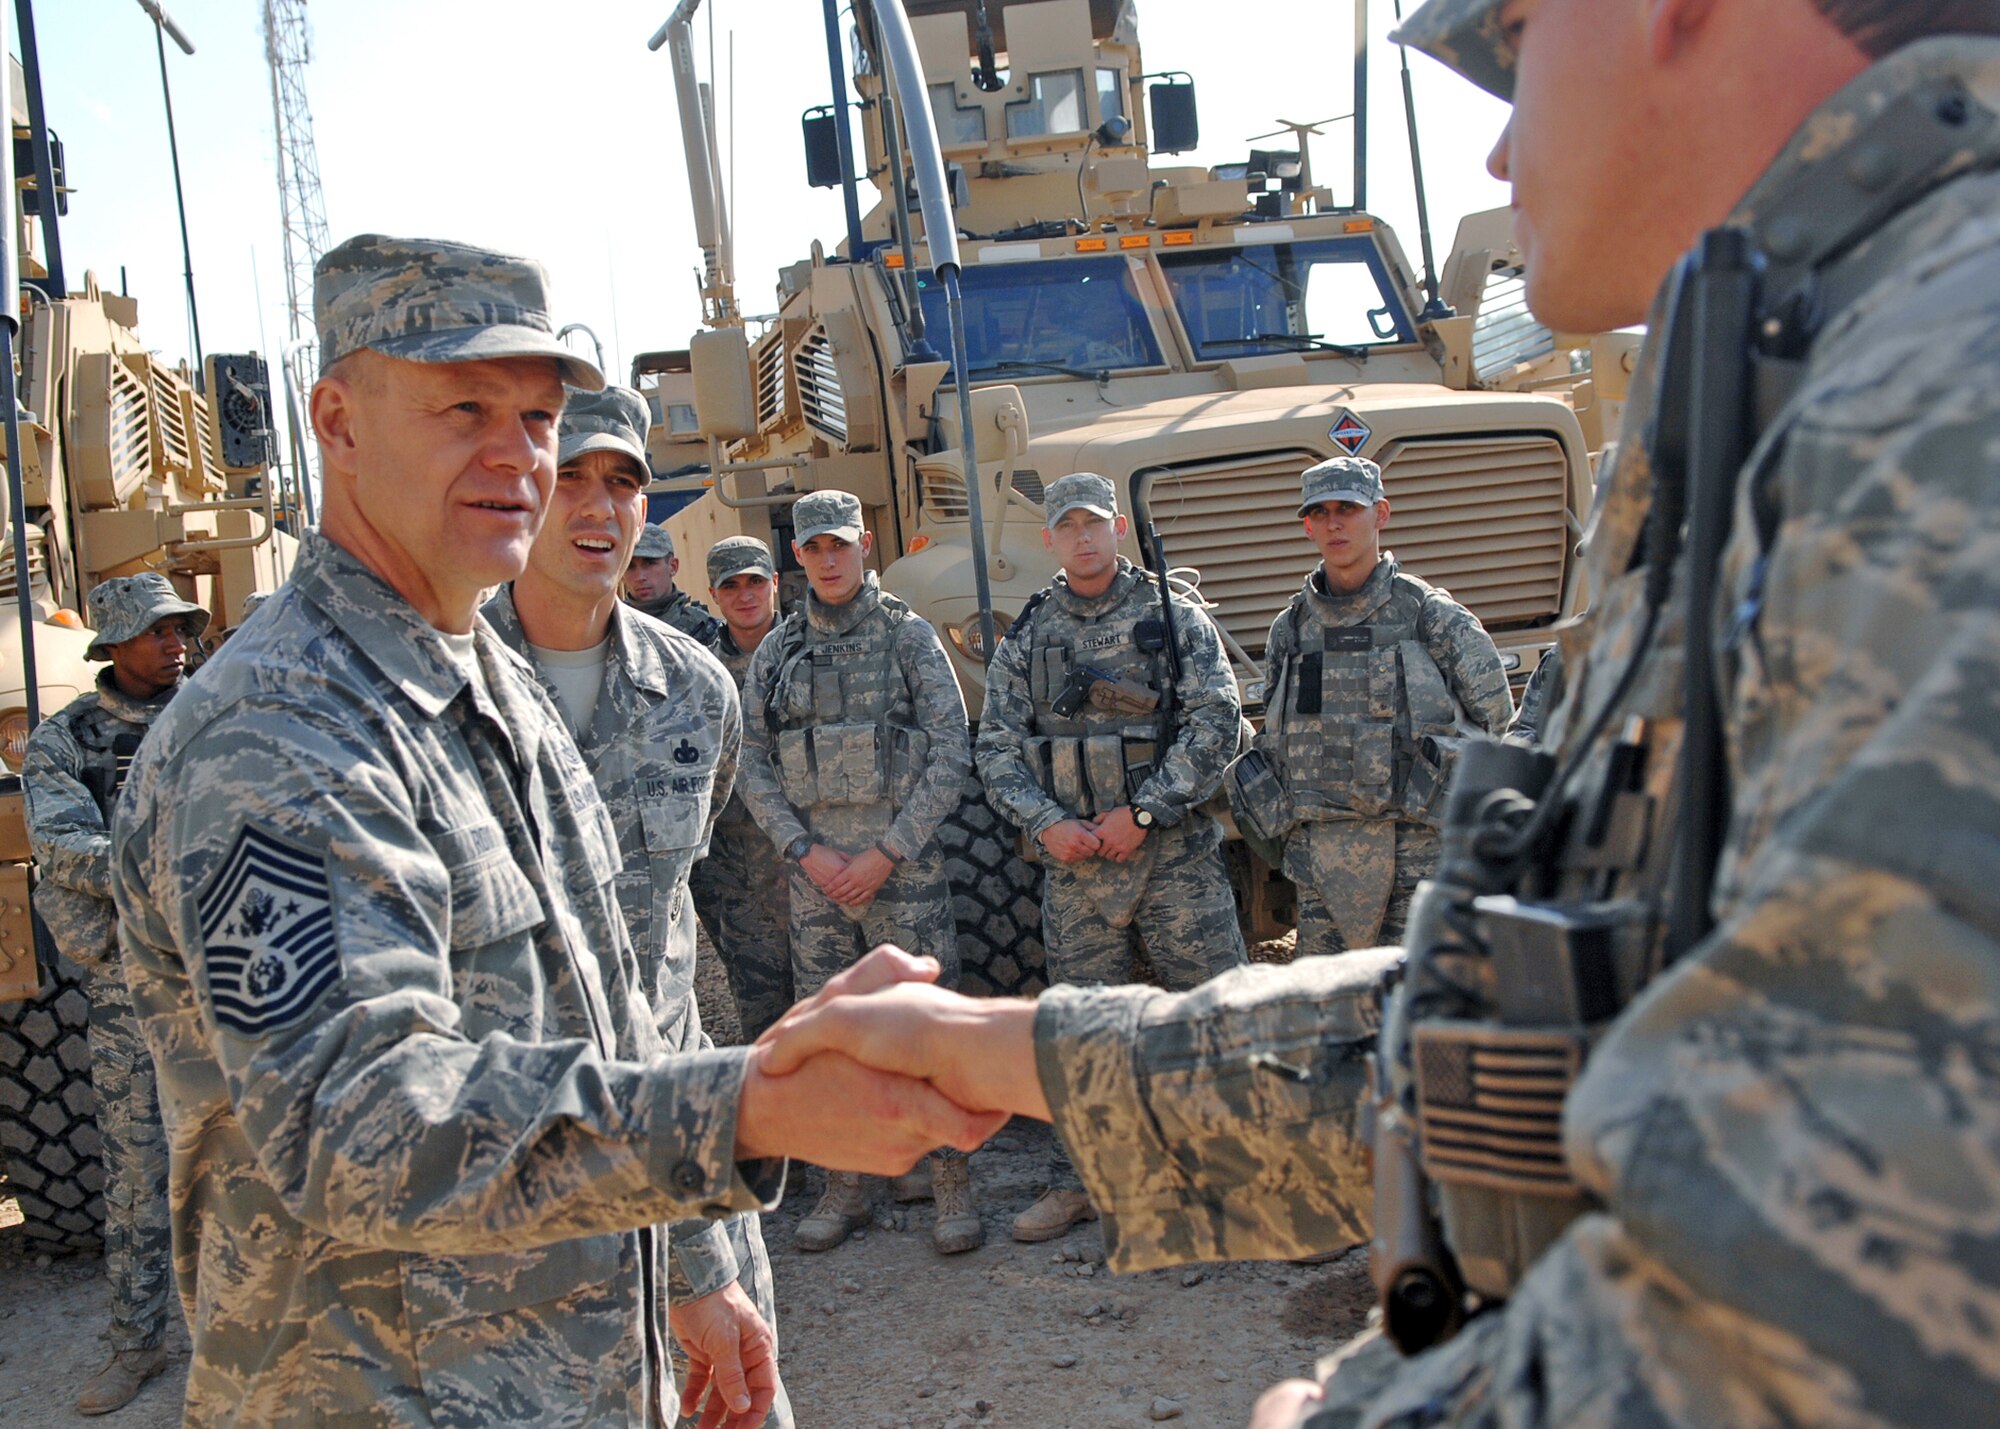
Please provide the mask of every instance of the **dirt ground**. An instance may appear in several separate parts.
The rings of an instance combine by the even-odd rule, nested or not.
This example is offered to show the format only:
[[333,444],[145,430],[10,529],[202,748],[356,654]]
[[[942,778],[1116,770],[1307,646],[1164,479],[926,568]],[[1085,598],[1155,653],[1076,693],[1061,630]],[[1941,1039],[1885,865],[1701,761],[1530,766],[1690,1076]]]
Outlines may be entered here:
[[[982,1249],[946,1259],[932,1251],[929,1204],[896,1206],[877,1188],[875,1225],[835,1251],[812,1256],[793,1249],[792,1229],[813,1204],[817,1175],[808,1171],[765,1222],[778,1290],[783,1372],[803,1429],[935,1429],[979,1425],[1066,1429],[1173,1421],[1204,1428],[1243,1425],[1260,1390],[1278,1379],[1310,1372],[1315,1359],[1359,1332],[1372,1299],[1364,1249],[1322,1264],[1231,1264],[1184,1267],[1127,1277],[1107,1273],[1095,1224],[1044,1245],[1017,1245],[1006,1234],[1010,1216],[1032,1202],[1050,1142],[1047,1127],[1017,1120],[972,1158],[988,1239]],[[13,1429],[79,1424],[74,1396],[105,1359],[108,1298],[100,1261],[40,1258],[11,1230],[0,1230],[0,1420]],[[124,1429],[160,1429],[177,1423],[187,1360],[186,1332],[176,1316],[171,1333],[172,1367],[124,1411],[102,1422]],[[734,1034],[726,986],[706,956],[698,986],[720,1041]],[[1257,952],[1268,961],[1285,955],[1272,947]]]

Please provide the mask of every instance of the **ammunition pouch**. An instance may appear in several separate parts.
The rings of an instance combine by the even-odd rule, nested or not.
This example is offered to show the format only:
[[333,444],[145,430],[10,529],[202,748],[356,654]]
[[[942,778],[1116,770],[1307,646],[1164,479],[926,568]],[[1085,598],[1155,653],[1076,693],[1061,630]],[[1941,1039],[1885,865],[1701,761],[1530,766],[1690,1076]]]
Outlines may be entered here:
[[1254,749],[1235,758],[1224,773],[1224,787],[1240,833],[1253,850],[1272,868],[1282,868],[1284,844],[1299,822],[1298,810],[1264,754]]
[[1404,813],[1413,820],[1435,827],[1441,823],[1451,780],[1467,741],[1458,735],[1425,734],[1414,739],[1402,799]]
[[781,790],[796,809],[874,805],[887,800],[899,807],[920,779],[929,751],[929,737],[925,732],[869,722],[833,724],[779,731],[774,750]]
[[1134,791],[1149,776],[1157,760],[1159,745],[1150,726],[1122,731],[1078,736],[1035,737],[1027,741],[1027,762],[1039,786],[1073,817],[1092,818],[1129,803]]

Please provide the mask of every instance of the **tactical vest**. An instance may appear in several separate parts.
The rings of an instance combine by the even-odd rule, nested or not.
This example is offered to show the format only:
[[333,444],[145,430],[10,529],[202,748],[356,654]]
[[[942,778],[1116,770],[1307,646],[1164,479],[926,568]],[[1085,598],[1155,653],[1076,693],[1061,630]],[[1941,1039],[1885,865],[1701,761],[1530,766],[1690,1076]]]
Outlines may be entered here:
[[1295,596],[1288,613],[1293,645],[1266,696],[1267,719],[1259,744],[1277,765],[1297,818],[1307,821],[1399,816],[1434,824],[1442,810],[1442,790],[1452,745],[1460,732],[1460,711],[1421,637],[1424,611],[1433,591],[1424,581],[1397,572],[1386,601],[1364,624],[1328,625],[1323,602],[1306,590]]
[[892,818],[920,782],[930,748],[929,736],[915,725],[914,700],[897,655],[897,631],[913,615],[908,605],[870,585],[856,599],[877,601],[877,606],[843,633],[815,630],[804,611],[786,617],[777,634],[780,644],[777,672],[766,706],[766,719],[773,735],[773,762],[786,799],[814,828],[813,812],[845,807],[876,807]]
[[[1086,818],[1129,804],[1173,740],[1170,718],[1171,682],[1156,584],[1136,570],[1133,587],[1115,608],[1085,625],[1057,612],[1026,611],[1030,695],[1034,705],[1036,734],[1027,741],[1026,757],[1038,785],[1075,817]],[[1085,665],[1148,687],[1163,700],[1158,713],[1147,717],[1107,710],[1086,702],[1072,718],[1056,714],[1053,706],[1074,671]]]

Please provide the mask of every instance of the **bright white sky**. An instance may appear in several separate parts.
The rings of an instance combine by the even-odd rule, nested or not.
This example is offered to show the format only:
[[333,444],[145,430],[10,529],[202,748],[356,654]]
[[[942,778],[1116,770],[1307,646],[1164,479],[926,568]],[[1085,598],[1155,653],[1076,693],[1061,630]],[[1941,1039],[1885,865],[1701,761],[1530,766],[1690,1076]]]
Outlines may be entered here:
[[[644,48],[673,0],[324,0],[311,8],[314,50],[307,82],[332,241],[363,231],[449,237],[537,257],[552,270],[559,322],[582,321],[598,333],[615,374],[640,350],[683,346],[699,322],[693,238],[667,56]],[[153,25],[134,0],[42,0],[35,8],[49,122],[65,143],[73,199],[61,233],[71,287],[88,267],[114,291],[124,267],[147,341],[174,359],[192,352]],[[167,48],[205,350],[277,353],[287,337],[270,81],[262,44],[260,0],[166,0],[166,8],[197,47],[192,57]],[[748,313],[773,309],[776,270],[822,237],[830,250],[842,231],[838,191],[806,188],[798,115],[829,97],[819,0],[708,0],[696,23],[714,22],[724,121],[735,112],[733,203],[739,294]],[[1238,161],[1278,117],[1311,121],[1351,108],[1350,0],[1140,0],[1141,36],[1147,70],[1184,69],[1196,76],[1203,147],[1164,163]],[[1505,107],[1419,54],[1412,65],[1440,262],[1461,213],[1506,203],[1506,192],[1482,168]],[[1389,0],[1372,5],[1370,206],[1396,228],[1413,263],[1420,262]],[[1316,176],[1345,193],[1351,137],[1342,122],[1316,143]],[[733,107],[726,91],[732,31],[735,51]]]

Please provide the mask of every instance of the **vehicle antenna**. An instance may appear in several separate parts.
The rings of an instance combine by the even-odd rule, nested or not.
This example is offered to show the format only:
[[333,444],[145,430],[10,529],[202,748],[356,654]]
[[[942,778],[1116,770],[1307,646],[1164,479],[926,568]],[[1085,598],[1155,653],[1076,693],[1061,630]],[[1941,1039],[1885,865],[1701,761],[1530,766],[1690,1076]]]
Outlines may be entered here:
[[[1441,300],[1422,166],[1408,47],[1400,46],[1402,87],[1418,217],[1419,238],[1424,268],[1423,281],[1428,301],[1419,316],[1419,321],[1432,322],[1453,316],[1455,311]],[[1398,27],[1402,21],[1402,0],[1393,0]]]
[[191,42],[156,0],[138,0],[140,7],[155,23],[159,63],[184,257],[184,274],[193,353],[193,368],[198,386],[203,366],[203,356],[186,213],[170,87],[164,47],[165,37],[170,34],[185,54],[191,56],[196,52]]

